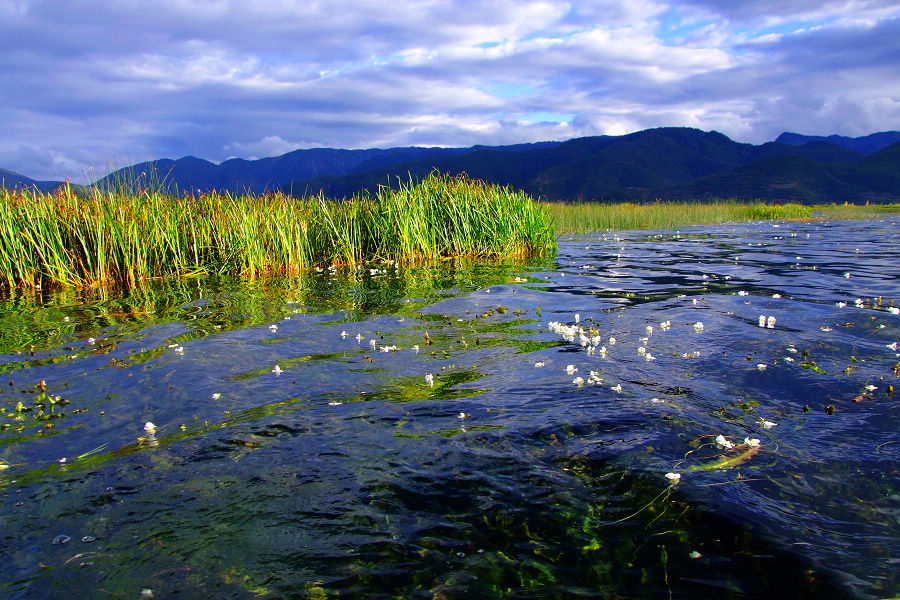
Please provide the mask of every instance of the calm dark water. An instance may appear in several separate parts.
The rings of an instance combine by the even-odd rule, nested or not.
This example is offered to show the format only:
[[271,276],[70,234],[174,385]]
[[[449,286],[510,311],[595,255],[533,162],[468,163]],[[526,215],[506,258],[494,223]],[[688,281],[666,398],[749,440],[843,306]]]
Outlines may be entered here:
[[897,217],[858,222],[760,223],[688,228],[678,232],[623,232],[564,238],[555,259],[499,264],[449,262],[404,270],[388,265],[253,282],[192,279],[129,291],[64,292],[0,300],[0,596],[12,598],[325,598],[891,598],[900,581],[900,444],[897,394],[900,330],[900,256]]

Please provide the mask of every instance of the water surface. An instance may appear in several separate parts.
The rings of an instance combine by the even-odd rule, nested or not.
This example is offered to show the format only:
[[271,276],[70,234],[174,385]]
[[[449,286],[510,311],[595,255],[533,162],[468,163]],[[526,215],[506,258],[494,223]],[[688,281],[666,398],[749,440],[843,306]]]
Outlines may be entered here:
[[412,269],[383,264],[251,282],[198,279],[154,283],[143,290],[62,292],[8,297],[0,302],[0,471],[2,595],[14,598],[139,598],[146,589],[158,598],[463,598],[760,598],[887,598],[898,594],[900,444],[893,386],[897,384],[900,290],[896,218],[851,222],[727,224],[661,232],[622,232],[563,238],[554,259],[489,264],[452,261]]

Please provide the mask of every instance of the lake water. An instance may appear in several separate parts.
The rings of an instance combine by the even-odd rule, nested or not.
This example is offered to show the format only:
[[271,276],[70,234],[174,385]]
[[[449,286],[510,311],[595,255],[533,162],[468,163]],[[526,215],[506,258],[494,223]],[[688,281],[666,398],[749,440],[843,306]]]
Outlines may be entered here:
[[71,291],[0,300],[0,596],[12,598],[798,598],[890,598],[900,591],[900,420],[897,409],[900,273],[897,217],[855,222],[765,222],[566,237],[553,259],[491,264],[450,261],[427,267],[397,269],[392,264],[252,282],[193,279],[154,284],[141,291]]

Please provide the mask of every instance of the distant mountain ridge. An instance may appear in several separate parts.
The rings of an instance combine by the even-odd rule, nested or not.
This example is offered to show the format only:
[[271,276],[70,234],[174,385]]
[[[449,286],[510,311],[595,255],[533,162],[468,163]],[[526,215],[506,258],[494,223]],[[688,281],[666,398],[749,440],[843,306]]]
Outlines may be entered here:
[[813,142],[828,142],[862,154],[871,154],[900,141],[900,131],[886,131],[855,138],[836,135],[824,136],[811,136],[788,132],[784,132],[776,138],[775,142],[785,144],[800,146]]
[[[869,156],[832,142],[814,139],[802,145],[771,142],[757,146],[735,142],[720,133],[687,128],[657,128],[625,135],[576,138],[549,148],[522,150],[513,155],[496,148],[484,148],[456,156],[396,164],[390,167],[344,175],[321,176],[284,189],[322,191],[327,197],[345,197],[363,190],[375,191],[380,184],[424,177],[433,169],[454,174],[464,172],[472,177],[519,188],[538,198],[563,201],[596,200],[610,201],[707,200],[715,198],[822,203],[900,202],[900,185],[894,184],[900,175],[900,161],[893,161],[889,146]],[[881,136],[881,143],[890,142],[890,136]]]
[[[277,190],[296,195],[319,194],[336,199],[376,190],[382,185],[423,178],[434,169],[451,174],[465,173],[479,179],[524,190],[534,196],[553,201],[601,200],[606,201],[702,200],[715,198],[822,203],[900,202],[900,131],[885,131],[857,138],[838,136],[807,136],[786,131],[773,142],[756,145],[736,142],[721,133],[688,128],[663,127],[619,136],[593,136],[558,142],[460,148],[403,147],[384,149],[348,150],[325,148],[297,150],[280,156],[256,160],[232,159],[217,164],[192,156],[141,163],[117,171],[95,183],[102,185],[133,185],[157,187],[188,194],[215,189],[239,193]],[[0,170],[6,184],[52,189],[60,182],[37,182],[15,173]]]
[[41,181],[35,180],[15,172],[0,168],[0,186],[8,188],[36,188],[42,191],[53,191],[64,182],[52,181]]

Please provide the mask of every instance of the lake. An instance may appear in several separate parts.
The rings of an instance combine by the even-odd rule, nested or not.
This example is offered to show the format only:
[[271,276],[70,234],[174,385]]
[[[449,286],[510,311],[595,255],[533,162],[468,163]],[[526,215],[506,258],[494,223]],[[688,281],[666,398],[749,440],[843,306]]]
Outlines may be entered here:
[[900,591],[900,426],[894,389],[900,373],[900,253],[897,216],[862,221],[741,223],[660,231],[610,232],[562,238],[555,258],[505,262],[453,261],[404,269],[384,263],[252,281],[195,278],[148,284],[143,290],[70,290],[0,298],[0,558],[0,595],[11,598],[890,598]]

